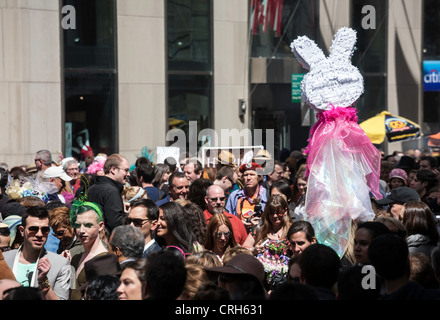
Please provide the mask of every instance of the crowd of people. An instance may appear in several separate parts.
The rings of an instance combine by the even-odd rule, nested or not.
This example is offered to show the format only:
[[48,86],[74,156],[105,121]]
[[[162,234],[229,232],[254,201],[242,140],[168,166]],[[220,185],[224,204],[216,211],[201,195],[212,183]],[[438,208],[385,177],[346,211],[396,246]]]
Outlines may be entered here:
[[[68,157],[54,160],[49,150],[39,150],[35,155],[34,164],[9,168],[8,164],[0,164],[0,300],[353,300],[427,300],[440,298],[440,242],[438,219],[440,215],[440,176],[438,160],[430,151],[410,150],[382,156],[380,186],[383,199],[370,198],[375,219],[371,221],[351,221],[352,232],[349,244],[342,257],[315,237],[314,226],[308,221],[305,205],[307,193],[307,156],[304,152],[283,150],[279,159],[275,159],[266,151],[257,154],[247,163],[236,166],[231,153],[225,150],[220,153],[214,167],[204,167],[198,159],[183,154],[179,163],[170,157],[160,164],[153,163],[147,158],[140,156],[132,166],[122,154],[100,154],[83,159]],[[375,271],[365,286],[365,267]]]

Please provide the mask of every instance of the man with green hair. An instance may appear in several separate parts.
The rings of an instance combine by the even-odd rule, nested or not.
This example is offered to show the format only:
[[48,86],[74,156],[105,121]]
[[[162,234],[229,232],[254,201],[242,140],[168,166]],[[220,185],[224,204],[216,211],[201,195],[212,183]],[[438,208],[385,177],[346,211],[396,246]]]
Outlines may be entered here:
[[72,291],[70,300],[78,300],[82,298],[81,288],[87,281],[84,266],[86,262],[97,256],[108,254],[108,251],[106,246],[101,239],[101,233],[104,232],[104,224],[102,210],[98,204],[91,202],[84,202],[80,200],[75,200],[72,205],[72,208],[70,212],[70,219],[72,227],[75,229],[77,236],[84,248],[84,253],[75,255],[71,259],[71,265],[74,267],[76,276],[75,286]]

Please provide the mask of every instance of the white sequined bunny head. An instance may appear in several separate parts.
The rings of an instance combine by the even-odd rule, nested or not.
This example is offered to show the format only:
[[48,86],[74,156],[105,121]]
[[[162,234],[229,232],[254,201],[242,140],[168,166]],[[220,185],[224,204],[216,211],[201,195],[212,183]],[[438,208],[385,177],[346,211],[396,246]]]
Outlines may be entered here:
[[351,59],[356,41],[356,33],[352,28],[343,28],[339,29],[333,40],[329,57],[325,57],[323,51],[317,46],[315,42],[304,36],[299,37],[291,43],[291,47],[292,51],[300,63],[305,69],[310,70],[304,77],[301,83],[302,98],[313,108],[319,112],[331,109],[333,107],[348,107],[353,105],[357,101],[364,91],[364,87],[363,78],[358,69],[352,65]]

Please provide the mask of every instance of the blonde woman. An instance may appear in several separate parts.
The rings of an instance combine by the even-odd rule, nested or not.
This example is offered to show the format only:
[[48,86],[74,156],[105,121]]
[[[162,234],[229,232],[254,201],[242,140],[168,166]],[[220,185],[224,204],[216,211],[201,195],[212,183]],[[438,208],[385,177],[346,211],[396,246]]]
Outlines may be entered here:
[[138,199],[147,199],[149,198],[147,192],[142,188],[138,186],[129,186],[131,187],[124,186],[124,188],[122,192],[122,198],[124,205],[124,211],[127,215],[128,214],[130,207],[130,203]]
[[255,255],[257,255],[264,252],[270,243],[274,241],[284,241],[287,243],[286,235],[292,222],[287,201],[280,195],[274,195],[269,198],[261,218],[261,227],[250,232],[246,240],[243,244],[243,247],[248,248]]

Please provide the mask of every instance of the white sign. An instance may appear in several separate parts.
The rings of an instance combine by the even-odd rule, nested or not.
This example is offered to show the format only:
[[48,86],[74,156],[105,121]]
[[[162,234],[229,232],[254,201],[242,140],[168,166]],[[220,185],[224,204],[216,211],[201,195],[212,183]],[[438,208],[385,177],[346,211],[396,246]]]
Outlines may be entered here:
[[165,159],[170,157],[175,159],[177,165],[178,163],[179,165],[180,152],[180,148],[178,147],[166,147],[158,146],[156,150],[157,159],[156,163],[164,163]]

